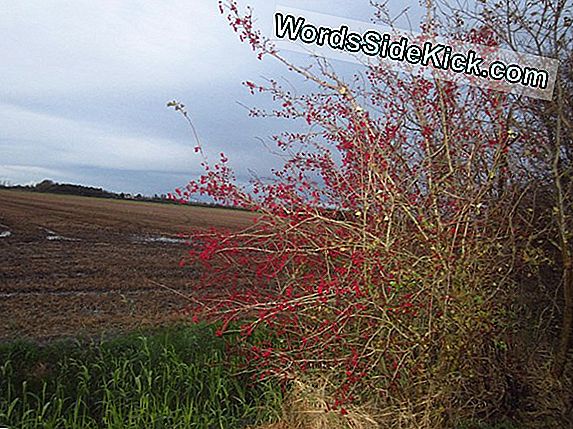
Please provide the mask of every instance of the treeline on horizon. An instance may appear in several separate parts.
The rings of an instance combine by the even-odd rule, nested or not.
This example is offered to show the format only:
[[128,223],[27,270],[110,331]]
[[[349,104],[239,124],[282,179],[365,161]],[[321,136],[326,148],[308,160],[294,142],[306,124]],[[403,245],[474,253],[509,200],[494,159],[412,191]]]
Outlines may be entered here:
[[140,194],[122,193],[111,192],[99,187],[95,187],[66,183],[59,183],[46,179],[38,183],[29,185],[14,185],[0,182],[0,189],[7,189],[33,192],[79,196],[101,198],[124,200],[172,204],[184,204],[193,206],[197,206],[218,208],[237,209],[237,208],[209,202],[192,201],[188,202],[184,202],[171,198],[166,194],[149,196]]

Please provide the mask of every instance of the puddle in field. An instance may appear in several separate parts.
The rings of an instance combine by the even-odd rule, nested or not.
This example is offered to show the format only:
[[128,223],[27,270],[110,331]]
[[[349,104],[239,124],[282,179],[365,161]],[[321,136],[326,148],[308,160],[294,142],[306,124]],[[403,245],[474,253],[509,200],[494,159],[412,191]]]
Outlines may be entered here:
[[47,235],[46,239],[51,241],[55,240],[70,241],[82,241],[79,239],[62,236],[51,230],[46,228],[40,228],[43,230],[47,233]]
[[8,226],[0,223],[0,229],[4,229],[4,231],[0,231],[0,238],[6,238],[11,236],[13,232],[9,231]]
[[56,235],[50,235],[46,237],[49,240],[56,240],[73,241],[79,241],[81,240],[76,238],[72,238]]
[[176,244],[184,244],[188,243],[188,239],[164,236],[134,236],[133,239],[135,241],[145,243],[155,243]]

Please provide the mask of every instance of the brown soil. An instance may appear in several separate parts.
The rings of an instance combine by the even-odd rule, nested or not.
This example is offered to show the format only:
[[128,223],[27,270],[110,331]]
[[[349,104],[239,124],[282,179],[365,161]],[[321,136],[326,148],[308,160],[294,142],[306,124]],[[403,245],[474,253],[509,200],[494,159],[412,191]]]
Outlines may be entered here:
[[0,340],[25,337],[39,339],[67,336],[96,335],[173,322],[184,318],[181,313],[187,302],[180,294],[193,295],[194,270],[190,267],[179,268],[178,262],[192,243],[184,243],[176,236],[194,227],[239,228],[252,224],[252,214],[232,210],[32,193],[2,190],[0,194],[0,316]]

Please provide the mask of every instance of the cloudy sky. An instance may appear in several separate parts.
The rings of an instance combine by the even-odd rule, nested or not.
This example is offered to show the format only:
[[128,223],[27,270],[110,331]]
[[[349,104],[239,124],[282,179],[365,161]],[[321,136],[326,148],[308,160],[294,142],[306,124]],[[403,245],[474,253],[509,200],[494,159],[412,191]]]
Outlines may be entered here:
[[[241,44],[219,11],[215,0],[0,0],[0,181],[26,185],[44,179],[101,187],[118,192],[166,193],[200,174],[200,160],[193,150],[192,135],[184,120],[165,105],[174,98],[186,104],[208,153],[226,152],[240,176],[247,178],[249,168],[263,175],[278,162],[256,137],[266,138],[290,125],[275,120],[250,118],[242,104],[265,107],[269,101],[249,95],[240,82],[268,77],[289,77],[288,71],[273,59],[258,61],[248,46]],[[368,20],[371,13],[368,0],[315,0],[311,1],[281,0],[279,4],[360,20]],[[260,26],[268,31],[276,3],[268,0],[250,0],[239,3],[251,5]],[[394,12],[407,5],[417,9],[418,1],[394,1]],[[354,66],[339,64],[342,69]]]

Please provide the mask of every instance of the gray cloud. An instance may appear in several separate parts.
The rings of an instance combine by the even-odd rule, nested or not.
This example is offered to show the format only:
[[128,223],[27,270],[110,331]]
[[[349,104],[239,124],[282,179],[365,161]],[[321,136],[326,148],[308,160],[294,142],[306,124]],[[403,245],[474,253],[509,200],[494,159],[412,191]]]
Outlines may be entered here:
[[[266,151],[256,137],[264,137],[292,126],[283,122],[251,119],[237,101],[250,105],[269,105],[268,100],[249,96],[239,83],[262,76],[276,77],[289,74],[282,66],[271,60],[258,61],[248,45],[241,44],[218,11],[217,1],[183,0],[166,0],[159,2],[131,0],[44,0],[0,1],[3,10],[0,19],[0,165],[0,179],[22,184],[48,178],[134,192],[167,192],[200,173],[200,159],[192,150],[194,143],[183,119],[165,107],[167,101],[176,98],[186,103],[209,153],[226,152],[241,178],[246,179],[249,168],[263,173],[278,165],[278,160]],[[283,0],[281,4],[359,19],[368,19],[369,13],[368,2]],[[260,27],[268,30],[276,3],[262,0],[251,1]],[[353,70],[345,64],[340,70]]]

